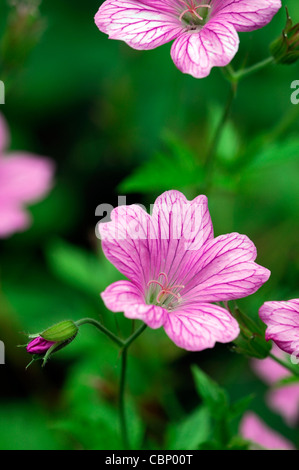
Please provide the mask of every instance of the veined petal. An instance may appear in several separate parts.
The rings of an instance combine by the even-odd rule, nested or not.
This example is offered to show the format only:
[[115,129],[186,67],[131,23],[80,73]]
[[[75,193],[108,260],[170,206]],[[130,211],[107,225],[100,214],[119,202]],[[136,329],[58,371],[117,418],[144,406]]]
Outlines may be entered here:
[[126,306],[124,311],[124,315],[128,318],[133,319],[137,319],[141,320],[145,323],[150,327],[154,329],[161,328],[159,327],[163,326],[167,318],[168,312],[163,308],[159,306],[142,304],[137,304],[135,305]]
[[184,276],[184,269],[185,265],[189,265],[198,250],[203,246],[205,242],[213,237],[213,228],[208,208],[208,204],[206,196],[199,196],[189,202],[184,195],[178,191],[172,190],[164,193],[156,199],[153,209],[152,218],[156,240],[152,240],[155,247],[156,258],[155,263],[157,267],[156,277],[159,272],[166,272],[170,283],[176,283],[180,278]]
[[213,0],[213,8],[211,16],[211,19],[216,18],[221,21],[230,23],[235,27],[237,31],[243,32],[258,29],[266,25],[271,21],[273,17],[281,7],[281,0]]
[[237,322],[228,311],[221,307],[212,304],[204,303],[195,303],[182,306],[178,311],[170,312],[167,317],[164,327],[165,331],[170,338],[177,346],[190,351],[200,351],[205,349],[214,347],[216,342],[226,343],[235,340],[239,333],[239,326]]
[[6,156],[0,160],[0,201],[7,201],[19,204],[33,202],[38,200],[48,192],[52,186],[52,181],[54,170],[54,165],[49,159],[33,155],[23,152],[14,152]]
[[259,315],[261,319],[267,326],[266,335],[265,334],[267,340],[273,340],[281,349],[290,354],[296,353],[299,356],[299,299],[296,299],[288,301],[272,301],[264,303],[259,310]]
[[141,292],[132,282],[128,281],[122,280],[109,285],[101,295],[102,298],[107,308],[114,312],[123,312],[127,306],[139,304],[144,304],[144,299]]
[[149,215],[139,205],[132,205],[128,206],[120,206],[114,209],[111,213],[111,222],[103,223],[99,222],[97,228],[102,240],[102,248],[105,255],[114,266],[144,292],[148,281],[151,277],[152,264],[151,241],[151,220]]
[[123,40],[134,49],[153,49],[172,40],[178,36],[182,30],[182,25],[173,9],[173,14],[169,12],[170,8],[163,8],[163,2],[143,2],[132,0],[107,0],[101,6],[95,17],[95,23],[101,31],[109,35],[111,39]]
[[171,48],[171,56],[178,69],[185,73],[189,74],[196,78],[203,78],[209,75],[212,67],[217,66],[226,66],[233,58],[238,50],[239,40],[236,30],[230,23],[226,22],[223,23],[216,18],[213,20],[211,19],[200,31],[196,32],[191,30],[183,33],[176,39]]
[[207,242],[197,254],[189,268],[189,273],[185,279],[180,278],[180,283],[184,284],[186,288],[180,292],[186,302],[195,300],[197,301],[212,302],[230,300],[241,298],[252,294],[258,290],[268,279],[270,275],[270,271],[254,262],[256,255],[256,249],[253,243],[247,236],[236,233],[223,235]]

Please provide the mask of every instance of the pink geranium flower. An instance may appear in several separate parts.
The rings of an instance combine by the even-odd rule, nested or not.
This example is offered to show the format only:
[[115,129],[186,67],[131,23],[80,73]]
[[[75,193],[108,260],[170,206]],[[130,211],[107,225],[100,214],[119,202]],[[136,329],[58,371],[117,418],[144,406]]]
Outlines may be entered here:
[[[293,376],[286,368],[279,364],[270,357],[267,358],[262,360],[253,359],[251,363],[254,370],[261,379],[270,386],[266,396],[267,403],[271,409],[280,414],[288,425],[293,427],[297,424],[299,416],[299,383],[291,383],[278,386],[277,383],[281,380]],[[271,352],[277,357],[284,360],[286,359],[286,354],[274,344]]]
[[111,222],[99,224],[99,231],[104,253],[113,265],[129,279],[112,283],[101,295],[107,307],[114,312],[123,311],[126,317],[143,321],[153,329],[162,327],[175,344],[187,350],[199,351],[214,346],[216,341],[224,343],[234,340],[239,335],[239,327],[237,322],[226,309],[212,303],[240,298],[252,294],[269,278],[270,272],[254,262],[256,255],[256,248],[247,236],[233,233],[214,238],[212,225],[206,196],[199,196],[189,202],[182,193],[173,190],[163,193],[155,202],[151,216],[138,205],[120,206],[111,212]]
[[239,40],[237,32],[250,31],[260,28],[268,24],[281,6],[281,0],[119,0],[106,0],[101,6],[95,17],[96,24],[100,30],[109,35],[110,39],[118,39],[124,41],[134,49],[152,49],[175,39],[171,49],[171,56],[178,69],[197,78],[206,77],[214,66],[226,66],[233,58],[238,50]]
[[0,114],[0,238],[8,237],[15,232],[24,231],[30,224],[30,217],[28,213],[25,209],[25,205],[40,200],[51,188],[54,169],[53,164],[50,160],[23,152],[6,152],[9,139],[8,129],[4,119]]
[[261,319],[267,326],[266,332],[265,334],[266,340],[273,340],[281,350],[299,357],[299,298],[287,301],[270,301],[263,304],[259,310],[259,315]]
[[240,435],[247,440],[252,442],[251,449],[256,450],[260,449],[271,450],[295,450],[295,446],[286,438],[270,428],[253,412],[247,412],[243,417],[240,426]]

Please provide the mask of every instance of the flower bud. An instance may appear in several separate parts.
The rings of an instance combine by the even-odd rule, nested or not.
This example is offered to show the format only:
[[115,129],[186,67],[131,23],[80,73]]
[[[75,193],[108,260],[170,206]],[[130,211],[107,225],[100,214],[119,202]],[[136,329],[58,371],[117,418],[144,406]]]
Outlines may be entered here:
[[43,358],[43,364],[44,366],[51,354],[57,351],[66,346],[76,337],[78,331],[78,327],[72,320],[66,320],[68,321],[63,321],[48,328],[42,332],[34,335],[29,335],[29,337],[33,339],[28,343],[26,348],[29,353],[33,355],[33,360],[39,359]]
[[287,8],[286,7],[287,18],[286,25],[280,37],[275,40],[270,46],[270,50],[273,57],[276,63],[285,64],[292,64],[296,62],[299,58],[299,23],[293,25],[293,21],[289,15]]
[[238,337],[234,341],[234,351],[247,356],[252,357],[259,359],[263,359],[267,357],[272,347],[271,343],[267,342],[265,339],[265,334],[262,326],[258,324],[252,319],[242,312],[236,307],[234,311],[234,316],[237,320],[239,324],[240,329],[240,333]]
[[40,334],[41,337],[48,341],[52,341],[56,342],[65,341],[71,339],[77,335],[78,329],[77,325],[71,320],[66,320],[52,326],[47,329]]
[[40,355],[41,354],[45,354],[48,350],[52,346],[56,343],[54,342],[48,341],[43,338],[40,336],[38,336],[28,343],[28,344],[26,348],[28,353],[32,354],[36,354]]

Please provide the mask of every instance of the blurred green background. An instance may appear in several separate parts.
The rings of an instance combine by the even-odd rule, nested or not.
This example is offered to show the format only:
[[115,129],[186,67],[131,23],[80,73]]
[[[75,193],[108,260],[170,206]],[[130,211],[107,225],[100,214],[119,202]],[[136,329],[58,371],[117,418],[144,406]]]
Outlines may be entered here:
[[[169,43],[152,51],[135,51],[122,42],[110,40],[95,27],[93,17],[100,5],[98,0],[74,1],[42,1],[38,21],[24,27],[16,19],[15,7],[1,0],[0,13],[1,66],[0,77],[7,84],[6,103],[0,110],[8,121],[12,137],[10,149],[20,149],[51,157],[56,163],[55,186],[47,198],[30,208],[34,222],[30,229],[0,242],[0,339],[6,344],[5,365],[0,365],[0,449],[121,449],[117,409],[117,399],[120,361],[117,348],[98,332],[86,325],[71,345],[53,357],[43,370],[38,361],[25,371],[30,358],[25,350],[16,346],[27,342],[26,333],[35,333],[60,320],[87,317],[100,318],[107,327],[126,336],[131,333],[131,322],[106,310],[99,296],[108,284],[119,279],[120,275],[102,256],[100,241],[95,237],[96,207],[103,203],[118,205],[118,195],[126,195],[128,204],[139,203],[149,206],[163,190],[180,189],[190,198],[200,194],[204,185],[204,157],[228,95],[229,85],[219,69],[213,69],[209,78],[197,80],[178,71],[171,60]],[[233,231],[247,234],[258,247],[258,263],[272,270],[272,277],[256,294],[238,303],[255,318],[259,307],[265,300],[285,300],[298,297],[299,121],[299,105],[290,104],[291,82],[299,79],[299,66],[270,66],[240,83],[230,120],[224,131],[217,153],[212,184],[207,193],[216,236]],[[266,386],[255,377],[246,358],[231,351],[227,344],[199,353],[189,353],[176,347],[161,330],[147,330],[131,348],[128,367],[127,398],[132,447],[159,449],[194,448],[209,437],[210,430],[194,443],[183,425],[200,404],[190,368],[195,363],[228,391],[231,401],[255,393],[250,406],[270,425],[299,445],[298,429],[287,428],[282,419],[267,408],[264,398]],[[233,64],[236,69],[268,57],[270,44],[280,33],[285,24],[285,12],[282,8],[270,24],[261,30],[240,34],[241,45]],[[299,21],[297,0],[283,1],[294,20]]]

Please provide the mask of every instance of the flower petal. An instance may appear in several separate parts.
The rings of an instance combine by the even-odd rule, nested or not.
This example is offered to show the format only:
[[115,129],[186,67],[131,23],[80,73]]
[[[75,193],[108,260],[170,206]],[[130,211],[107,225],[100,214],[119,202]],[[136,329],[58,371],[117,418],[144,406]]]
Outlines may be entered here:
[[127,306],[139,304],[139,303],[144,304],[144,300],[141,292],[132,282],[123,280],[122,281],[118,281],[108,286],[101,296],[107,308],[114,312],[123,312],[126,307]]
[[289,426],[294,427],[297,425],[299,416],[299,383],[294,383],[279,387],[275,387],[269,390],[267,394],[266,399],[267,403],[272,410],[281,415]]
[[109,35],[109,38],[116,39],[124,41],[134,49],[152,49],[157,47],[170,41],[178,36],[182,30],[181,22],[173,13],[169,14],[169,7],[165,9],[162,1],[148,2],[144,2],[132,0],[107,0],[101,6],[95,17],[95,23],[101,31]]
[[139,205],[132,205],[130,206],[120,206],[114,209],[111,213],[111,222],[103,223],[99,222],[97,229],[99,236],[102,240],[102,246],[104,254],[114,266],[144,292],[148,281],[150,277],[152,263],[151,244],[151,220],[149,215]]
[[226,343],[234,340],[239,335],[239,326],[236,320],[232,317],[228,311],[221,307],[212,304],[204,303],[195,303],[189,305],[183,306],[177,311],[168,313],[167,319],[164,328],[167,334],[177,346],[190,351],[200,351],[205,349],[214,347],[216,342]]
[[185,284],[185,289],[180,292],[185,301],[198,301],[211,302],[231,300],[245,297],[254,293],[267,281],[270,275],[270,271],[254,262],[256,255],[256,249],[253,243],[247,236],[236,233],[223,235],[207,242],[198,252],[192,261],[192,265],[189,266],[189,274],[184,278],[180,278],[180,283]]
[[0,202],[0,238],[5,238],[10,236],[14,233],[23,231],[29,227],[30,223],[30,217],[28,213],[22,208],[17,205],[5,204]]
[[20,153],[14,152],[0,160],[0,202],[6,201],[10,204],[12,203],[17,204],[33,202],[38,200],[48,192],[51,188],[54,169],[54,165],[49,159],[25,153],[25,152]]
[[212,67],[217,66],[226,66],[233,58],[238,50],[239,40],[236,30],[230,23],[226,22],[223,23],[217,19],[209,21],[200,31],[196,32],[190,30],[181,34],[174,42],[171,49],[171,56],[175,64],[180,71],[191,75],[196,78],[203,78],[209,75]]
[[[270,385],[274,384],[280,380],[287,377],[292,374],[283,366],[274,360],[270,357],[261,360],[259,359],[253,359],[251,362],[251,366],[254,371],[259,378],[266,383]],[[272,354],[282,360],[286,359],[286,354],[279,348],[274,344],[271,350]]]
[[244,414],[240,427],[240,433],[242,437],[257,444],[263,448],[269,450],[296,450],[293,444],[275,431],[270,428],[264,423],[260,419],[256,414],[252,412],[248,412]]
[[117,281],[109,286],[101,295],[106,307],[114,312],[118,312],[122,311],[127,318],[134,319],[138,319],[144,321],[149,326],[154,329],[159,328],[165,323],[167,312],[163,307],[151,305],[146,305],[142,294],[139,288],[129,281]]
[[220,21],[229,22],[236,28],[236,30],[241,32],[250,31],[260,28],[266,25],[271,21],[273,17],[282,6],[280,0],[215,0],[211,17],[211,19],[217,17]]
[[259,310],[259,315],[261,319],[267,326],[266,335],[265,334],[267,340],[272,340],[284,351],[290,354],[294,353],[299,354],[299,299],[295,299],[288,301],[270,301],[263,304]]
[[154,228],[154,235],[156,239],[152,241],[153,248],[152,252],[156,254],[154,263],[157,267],[157,271],[154,278],[161,272],[166,272],[170,283],[177,283],[180,277],[184,276],[184,265],[188,266],[198,250],[203,246],[205,242],[213,237],[213,228],[208,208],[208,204],[206,196],[199,196],[189,202],[184,195],[178,191],[172,190],[164,193],[157,198],[153,207],[152,220]]
[[137,304],[135,305],[126,306],[124,311],[124,315],[128,318],[133,319],[137,319],[141,320],[145,323],[150,327],[154,329],[161,328],[159,327],[163,326],[167,318],[168,312],[163,308],[159,306],[142,304]]

